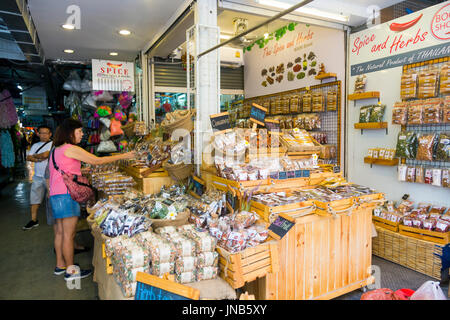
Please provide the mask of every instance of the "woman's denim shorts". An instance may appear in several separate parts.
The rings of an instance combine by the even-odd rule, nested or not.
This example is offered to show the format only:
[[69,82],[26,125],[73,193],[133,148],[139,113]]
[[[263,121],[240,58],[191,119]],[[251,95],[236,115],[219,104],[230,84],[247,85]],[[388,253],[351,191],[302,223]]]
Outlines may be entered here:
[[61,194],[57,195],[50,196],[50,204],[52,208],[53,218],[55,219],[59,219],[73,217],[80,217],[80,207],[78,203],[71,198],[70,194]]

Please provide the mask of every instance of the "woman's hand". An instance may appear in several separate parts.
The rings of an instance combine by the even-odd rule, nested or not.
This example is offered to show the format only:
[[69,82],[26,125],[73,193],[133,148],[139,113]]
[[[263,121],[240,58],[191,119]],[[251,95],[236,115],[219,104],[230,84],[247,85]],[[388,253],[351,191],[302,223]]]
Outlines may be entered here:
[[132,159],[136,158],[136,152],[134,151],[130,151],[132,152],[128,152],[124,154],[123,155],[123,159]]

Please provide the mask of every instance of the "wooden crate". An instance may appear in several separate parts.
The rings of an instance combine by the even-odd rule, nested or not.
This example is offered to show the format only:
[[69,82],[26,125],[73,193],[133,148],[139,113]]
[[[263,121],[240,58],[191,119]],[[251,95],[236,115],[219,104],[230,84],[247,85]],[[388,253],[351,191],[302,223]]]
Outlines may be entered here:
[[314,214],[316,209],[314,205],[313,201],[307,201],[278,206],[271,207],[255,201],[251,201],[251,207],[250,211],[253,211],[259,215],[265,222],[270,223],[275,219],[278,214],[283,213],[288,213],[292,216],[298,216],[303,215]]
[[331,299],[375,282],[370,271],[372,252],[371,243],[372,229],[371,210],[367,208],[359,208],[350,215],[339,215],[335,218],[328,216],[309,215],[295,219],[295,224],[290,230],[278,243],[279,264],[280,268],[278,273],[270,273],[265,277],[247,284],[243,289],[261,300],[297,300],[320,299]]
[[158,168],[153,169],[153,170],[149,168],[141,168],[130,166],[126,166],[120,165],[119,168],[130,176],[138,178],[153,177],[159,177],[168,176],[168,172],[160,167]]
[[372,220],[375,226],[381,227],[394,232],[398,232],[399,230],[399,222],[393,222],[389,220],[381,218],[376,216],[372,216]]
[[395,232],[376,226],[377,237],[372,238],[372,242],[373,254],[382,258],[419,272],[439,280],[441,279],[441,275],[442,261],[438,255],[442,255],[443,246],[429,241],[422,240]]
[[399,226],[399,230],[400,234],[407,236],[440,244],[445,244],[443,245],[450,243],[450,232],[443,233],[443,232],[432,231],[428,230],[405,226],[401,224]]
[[241,252],[235,253],[233,254],[222,248],[218,247],[216,249],[220,256],[219,260],[220,276],[230,284],[235,289],[243,287],[246,283],[265,276],[270,273],[278,272],[279,268],[278,261],[278,256],[277,241],[269,241],[255,247],[249,248]]
[[263,186],[269,184],[269,179],[262,180],[244,181],[236,181],[225,179],[217,176],[213,176],[215,177],[212,177],[212,185],[216,188],[223,191],[227,191],[228,190],[227,186],[229,186],[235,188],[253,188],[259,185]]
[[149,177],[145,178],[139,178],[133,177],[133,178],[136,182],[136,189],[143,192],[145,194],[152,194],[159,193],[161,189],[161,187],[166,186],[170,186],[176,183],[170,176],[161,176],[163,177],[154,176],[150,175]]
[[320,215],[326,216],[338,214],[350,214],[354,210],[358,208],[366,208],[371,210],[378,204],[385,202],[383,193],[376,193],[374,194],[366,195],[328,202],[326,202],[315,200],[314,202],[317,207],[316,213]]

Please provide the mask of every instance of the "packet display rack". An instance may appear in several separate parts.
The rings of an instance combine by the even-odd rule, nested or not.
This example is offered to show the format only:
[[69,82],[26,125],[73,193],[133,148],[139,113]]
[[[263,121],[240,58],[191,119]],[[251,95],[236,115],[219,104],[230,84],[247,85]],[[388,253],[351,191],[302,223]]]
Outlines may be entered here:
[[[304,94],[309,93],[322,92],[324,97],[324,112],[303,112],[280,114],[281,115],[294,115],[315,113],[320,114],[321,122],[321,129],[314,129],[312,132],[316,130],[327,134],[328,144],[332,144],[337,146],[336,158],[331,160],[332,163],[340,164],[340,153],[341,147],[340,143],[341,139],[341,80],[336,81],[324,83],[308,87],[304,87],[293,90],[281,92],[274,94],[249,98],[244,100],[243,105],[243,109],[247,105],[251,105],[253,102],[261,104],[266,99],[273,99],[286,96],[298,95],[300,100]],[[336,110],[331,111],[327,109],[326,102],[326,98],[329,91],[336,91]],[[271,115],[269,112],[266,116],[268,119],[277,115]],[[246,118],[246,113],[242,112],[240,118]]]
[[[442,123],[438,124],[425,124],[415,125],[407,124],[401,126],[403,131],[413,131],[419,134],[432,134],[434,133],[439,135],[441,133],[450,132],[450,123]],[[403,68],[403,72],[405,73],[411,70],[418,72],[429,69],[431,67],[439,69],[445,64],[450,61],[450,57],[441,58],[430,60],[419,63],[404,65]],[[426,161],[413,159],[401,158],[401,163],[409,166],[437,168],[440,169],[450,168],[450,162],[446,161],[440,161],[436,160],[430,161]],[[437,98],[445,98],[446,95],[438,93],[440,92],[437,89]],[[421,100],[417,98],[410,99],[404,100],[409,102],[419,100]],[[439,87],[439,81],[438,83],[438,89]]]

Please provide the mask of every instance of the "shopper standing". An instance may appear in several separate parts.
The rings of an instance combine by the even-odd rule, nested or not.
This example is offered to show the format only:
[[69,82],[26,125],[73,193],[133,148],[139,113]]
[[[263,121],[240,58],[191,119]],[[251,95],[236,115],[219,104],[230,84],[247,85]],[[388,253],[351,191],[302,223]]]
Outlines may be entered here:
[[70,174],[81,175],[81,162],[96,165],[109,163],[120,160],[134,158],[135,152],[130,152],[118,155],[105,157],[98,157],[77,146],[81,141],[83,136],[82,125],[79,121],[72,119],[67,119],[56,129],[54,142],[55,148],[50,156],[49,164],[50,174],[49,185],[50,183],[50,202],[52,209],[53,217],[56,221],[55,243],[56,259],[56,264],[55,273],[61,274],[65,271],[65,281],[87,277],[91,274],[92,270],[81,270],[75,267],[73,262],[75,229],[80,213],[80,207],[78,203],[72,199],[60,173],[53,164],[53,159],[61,171]]
[[51,139],[52,133],[50,128],[46,126],[39,126],[37,135],[38,134],[40,141],[32,145],[29,154],[26,158],[27,161],[35,162],[34,174],[32,181],[30,195],[31,215],[31,219],[23,228],[23,230],[29,230],[38,226],[39,226],[37,215],[39,207],[43,200],[47,189],[45,178],[45,169],[48,162],[49,152],[52,147],[52,143]]

